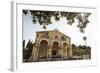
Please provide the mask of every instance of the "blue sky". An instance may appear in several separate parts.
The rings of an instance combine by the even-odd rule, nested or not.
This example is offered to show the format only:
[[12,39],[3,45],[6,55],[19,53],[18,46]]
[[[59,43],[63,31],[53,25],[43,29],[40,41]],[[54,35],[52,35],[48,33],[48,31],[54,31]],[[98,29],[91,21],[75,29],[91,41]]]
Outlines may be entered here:
[[43,29],[43,27],[37,23],[38,24],[33,24],[32,20],[31,16],[32,17],[30,13],[29,13],[26,15],[22,14],[22,18],[23,22],[22,25],[23,23],[23,38],[26,42],[25,43],[29,42],[27,41],[29,40],[33,40],[33,43],[36,37],[36,33],[34,32],[38,31],[42,31],[46,30],[44,31],[48,30],[46,31],[51,30],[58,29],[58,30],[71,38],[71,43],[73,43],[77,45],[84,45],[85,44],[83,40],[83,36],[87,36],[87,45],[91,46],[91,27],[90,29],[91,21],[91,14],[89,18],[90,22],[87,26],[85,30],[87,32],[83,33],[80,33],[79,29],[75,26],[78,24],[77,21],[71,26],[67,24],[67,23],[65,18],[61,18],[61,20],[57,22],[52,18],[53,24],[48,25],[47,28],[48,29]]

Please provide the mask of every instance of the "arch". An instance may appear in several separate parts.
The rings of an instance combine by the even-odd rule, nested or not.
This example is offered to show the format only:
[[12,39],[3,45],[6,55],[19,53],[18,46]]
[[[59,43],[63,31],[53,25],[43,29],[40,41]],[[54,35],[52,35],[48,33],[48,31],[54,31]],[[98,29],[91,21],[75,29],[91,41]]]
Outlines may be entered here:
[[52,54],[52,57],[54,57],[58,55],[59,48],[59,44],[56,40],[55,42],[53,42]]
[[41,42],[40,40],[39,50],[38,57],[41,58],[46,58],[47,54],[48,43],[47,40],[42,40]]
[[48,44],[47,40],[43,40],[40,42],[40,46],[42,44],[43,45],[47,45]]
[[68,46],[66,42],[64,42],[63,45],[63,56],[67,56],[68,52]]
[[68,47],[67,43],[65,41],[63,44],[63,49],[67,49]]
[[53,48],[57,49],[59,47],[59,43],[56,41],[54,42],[53,43]]
[[63,43],[63,46],[67,46],[67,43]]

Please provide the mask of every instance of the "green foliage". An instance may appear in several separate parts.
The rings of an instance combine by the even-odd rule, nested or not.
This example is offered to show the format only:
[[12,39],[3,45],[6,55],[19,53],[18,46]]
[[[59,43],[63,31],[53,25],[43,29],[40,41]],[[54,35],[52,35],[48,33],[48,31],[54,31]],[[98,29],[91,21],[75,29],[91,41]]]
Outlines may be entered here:
[[76,45],[74,44],[72,44],[72,49],[75,49],[76,47]]
[[77,46],[74,44],[72,44],[72,49],[74,57],[75,56],[77,56],[88,55],[86,54],[91,55],[91,47],[89,46],[81,45]]
[[25,40],[23,40],[23,46],[24,44],[23,51],[23,61],[26,62],[28,61],[31,56],[33,47],[34,43],[33,45],[32,41],[29,40],[25,48]]
[[27,10],[23,10],[23,12],[25,15],[29,12],[30,12],[32,17],[32,21],[34,24],[38,23],[43,26],[44,29],[48,28],[47,27],[47,25],[52,24],[52,17],[56,20],[54,21],[58,21],[62,18],[66,18],[67,23],[70,25],[71,25],[75,22],[75,18],[78,22],[77,27],[79,28],[80,32],[82,32],[83,34],[84,30],[89,22],[88,17],[89,17],[91,13],[87,13],[77,12],[67,12],[53,11],[41,11]]
[[25,40],[23,40],[23,48],[25,48]]

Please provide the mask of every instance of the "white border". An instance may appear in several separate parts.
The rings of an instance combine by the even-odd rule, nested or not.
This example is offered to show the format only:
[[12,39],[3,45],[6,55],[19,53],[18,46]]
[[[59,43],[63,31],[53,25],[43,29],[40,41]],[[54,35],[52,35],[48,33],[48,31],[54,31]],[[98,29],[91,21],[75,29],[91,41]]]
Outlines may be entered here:
[[[78,12],[89,12],[93,14],[93,21],[94,19],[93,23],[96,24],[96,9],[92,7],[93,8],[87,7],[88,8],[84,7],[76,7],[68,6],[50,5],[32,4],[34,3],[18,3],[14,2],[14,26],[13,25],[14,29],[14,37],[13,42],[14,42],[13,46],[14,44],[13,49],[14,49],[13,52],[13,63],[12,68],[15,72],[15,70],[20,71],[20,70],[24,71],[29,70],[48,69],[63,68],[70,67],[74,67],[87,66],[91,66],[96,65],[97,62],[96,61],[97,58],[96,57],[96,47],[94,46],[91,47],[95,48],[95,49],[92,50],[92,59],[90,60],[86,60],[70,61],[66,61],[50,62],[40,62],[36,63],[38,62],[34,63],[36,62],[30,63],[24,63],[23,65],[22,60],[22,9],[35,10],[45,10],[50,11],[48,10],[53,11],[63,11]],[[93,40],[95,41],[94,37]],[[95,29],[97,28],[92,28]],[[95,27],[94,25],[93,27]]]
[[17,49],[16,50],[17,46],[16,43],[17,43],[16,39],[17,40],[16,34],[17,30],[16,25],[16,2],[11,2],[11,16],[12,14],[11,18],[12,22],[11,20],[11,32],[12,30],[11,35],[11,70],[14,71],[18,68],[16,68],[17,63],[17,59],[16,61],[17,55],[17,51],[16,53]]

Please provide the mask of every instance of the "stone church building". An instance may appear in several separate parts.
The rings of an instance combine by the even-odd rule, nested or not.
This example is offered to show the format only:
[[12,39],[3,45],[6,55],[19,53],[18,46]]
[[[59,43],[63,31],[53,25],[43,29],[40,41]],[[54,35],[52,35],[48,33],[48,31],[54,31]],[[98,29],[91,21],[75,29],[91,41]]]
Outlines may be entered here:
[[72,57],[72,53],[71,42],[71,38],[57,30],[57,29],[53,30],[45,31],[40,31],[36,32],[36,37],[32,52],[32,60],[35,61],[45,61],[60,60],[64,60],[69,58]]

